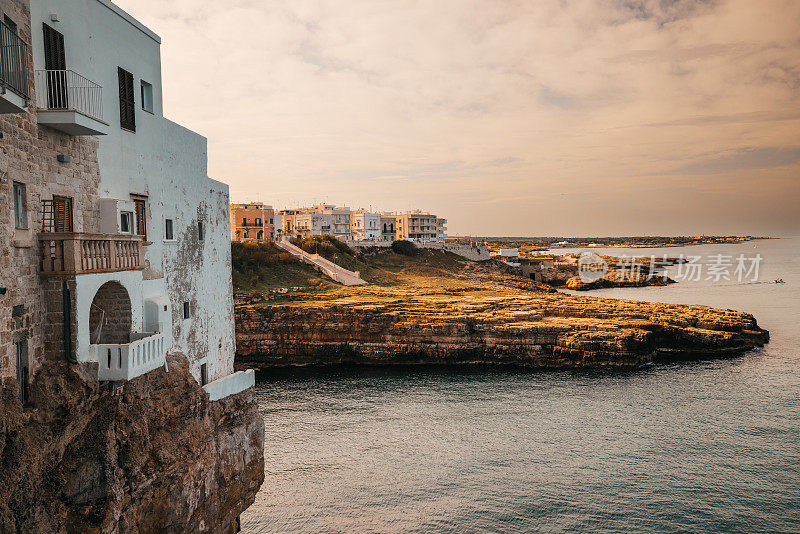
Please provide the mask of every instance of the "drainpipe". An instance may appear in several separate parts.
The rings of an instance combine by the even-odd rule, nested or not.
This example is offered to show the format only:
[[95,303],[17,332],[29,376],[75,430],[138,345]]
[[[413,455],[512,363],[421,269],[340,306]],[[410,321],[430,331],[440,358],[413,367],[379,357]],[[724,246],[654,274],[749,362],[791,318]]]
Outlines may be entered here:
[[62,282],[63,308],[63,317],[64,321],[63,328],[64,355],[67,362],[74,364],[79,363],[71,354],[71,303],[69,287],[66,280]]

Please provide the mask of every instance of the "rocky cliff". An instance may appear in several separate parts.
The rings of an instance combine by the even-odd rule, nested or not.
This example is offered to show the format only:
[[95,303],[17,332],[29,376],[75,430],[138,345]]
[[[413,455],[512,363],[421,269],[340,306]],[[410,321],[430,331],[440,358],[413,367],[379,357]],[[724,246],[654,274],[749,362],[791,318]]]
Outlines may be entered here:
[[579,291],[585,291],[604,288],[627,287],[662,286],[677,283],[673,279],[663,276],[652,276],[648,273],[644,272],[628,272],[617,270],[611,270],[602,277],[592,281],[583,281],[580,276],[574,276],[568,279],[565,285],[567,289]]
[[16,383],[11,380],[0,389],[0,532],[236,532],[239,514],[251,504],[263,479],[263,420],[259,414],[252,389],[212,403],[190,374],[185,357],[168,357],[169,370],[159,369],[124,384],[99,383],[89,377],[96,376],[96,364],[48,363],[35,377],[29,392],[31,401],[23,408],[18,399]]
[[739,353],[767,343],[769,335],[750,314],[699,306],[682,306],[567,295],[472,265],[458,275],[445,278],[407,277],[402,284],[366,287],[287,297],[240,295],[236,298],[237,356],[238,365],[266,367],[284,365],[349,362],[364,363],[475,363],[508,364],[546,368],[607,367],[633,367],[658,360],[693,357],[715,357]]

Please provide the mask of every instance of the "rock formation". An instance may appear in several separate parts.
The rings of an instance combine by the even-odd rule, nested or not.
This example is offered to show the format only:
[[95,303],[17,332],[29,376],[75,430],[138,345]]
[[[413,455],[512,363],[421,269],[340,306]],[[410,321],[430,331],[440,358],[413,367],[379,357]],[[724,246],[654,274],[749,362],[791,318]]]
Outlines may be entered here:
[[16,382],[10,380],[0,388],[0,462],[0,532],[236,532],[239,514],[251,504],[263,479],[263,423],[251,389],[212,403],[190,373],[185,357],[168,357],[169,370],[160,369],[126,383],[101,383],[91,379],[97,364],[48,363],[35,377],[29,392],[31,400],[23,409],[16,394]]
[[580,276],[573,276],[566,281],[566,288],[571,290],[584,291],[604,288],[625,287],[662,286],[676,283],[673,279],[663,276],[651,275],[646,272],[629,272],[618,270],[611,270],[602,277],[596,280],[586,282],[582,280]]
[[267,295],[263,301],[253,296],[236,298],[237,365],[263,367],[300,364],[352,362],[363,363],[476,363],[509,364],[546,368],[608,367],[633,367],[657,360],[737,354],[767,342],[769,336],[749,314],[700,306],[684,306],[566,295],[522,279],[502,275],[470,265],[464,275],[451,278],[415,278],[412,284],[339,290],[323,294],[297,295],[282,299]]

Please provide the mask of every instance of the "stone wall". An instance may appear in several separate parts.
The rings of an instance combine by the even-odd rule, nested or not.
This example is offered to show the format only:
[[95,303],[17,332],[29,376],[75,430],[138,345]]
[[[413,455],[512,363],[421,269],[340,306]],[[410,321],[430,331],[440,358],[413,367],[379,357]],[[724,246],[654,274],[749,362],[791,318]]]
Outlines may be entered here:
[[[16,343],[26,339],[30,377],[39,368],[49,346],[64,343],[56,340],[51,330],[59,329],[63,316],[59,315],[60,305],[45,307],[46,290],[58,291],[52,302],[60,301],[60,282],[43,281],[38,274],[40,252],[36,236],[41,227],[41,201],[60,195],[74,198],[74,226],[76,231],[95,231],[99,212],[97,189],[100,178],[97,160],[97,140],[87,137],[72,137],[37,124],[35,105],[30,105],[26,113],[0,115],[0,185],[0,287],[7,289],[6,295],[0,295],[0,378],[16,376]],[[0,9],[17,24],[20,36],[29,44],[33,38],[40,38],[40,32],[31,33],[28,1],[20,0],[0,0]],[[13,182],[25,184],[27,196],[27,229],[14,229]],[[31,100],[35,102],[32,52],[29,46],[28,64]],[[61,154],[70,155],[71,163],[59,163],[56,157]]]
[[487,260],[491,258],[489,246],[469,245],[445,242],[441,243],[426,243],[419,245],[425,248],[444,250],[474,261],[480,261]]
[[132,322],[131,301],[127,291],[119,282],[110,281],[101,286],[94,297],[89,315],[89,324],[92,343],[107,344],[124,344],[130,342],[130,337]]

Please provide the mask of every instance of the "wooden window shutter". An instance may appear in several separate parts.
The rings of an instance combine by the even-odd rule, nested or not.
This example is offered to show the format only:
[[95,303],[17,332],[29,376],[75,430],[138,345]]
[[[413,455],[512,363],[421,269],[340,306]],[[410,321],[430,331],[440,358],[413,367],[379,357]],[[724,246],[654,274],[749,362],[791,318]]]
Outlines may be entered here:
[[122,128],[135,132],[136,128],[135,119],[135,104],[133,75],[120,67],[118,69],[120,109],[120,124]]
[[73,221],[72,206],[73,202],[72,198],[66,197],[54,196],[53,201],[54,229],[55,232],[73,232]]
[[146,211],[146,204],[145,200],[141,199],[134,200],[135,205],[136,227],[136,233],[141,236],[146,240],[147,234]]

